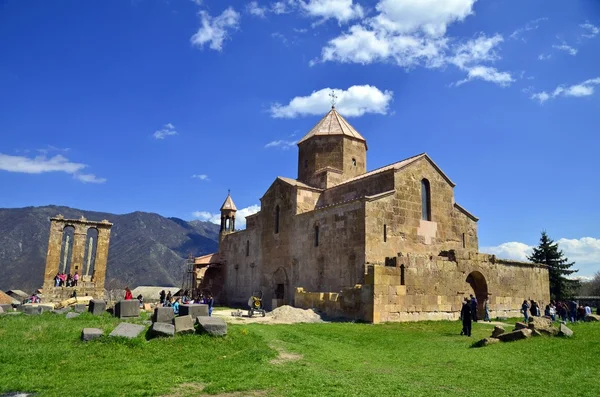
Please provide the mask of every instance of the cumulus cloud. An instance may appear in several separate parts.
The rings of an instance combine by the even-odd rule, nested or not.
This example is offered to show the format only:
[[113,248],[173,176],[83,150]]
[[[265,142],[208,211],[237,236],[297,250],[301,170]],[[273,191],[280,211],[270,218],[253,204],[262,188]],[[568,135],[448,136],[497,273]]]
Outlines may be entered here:
[[71,175],[76,179],[85,183],[102,183],[106,182],[106,178],[99,178],[92,174],[83,174],[79,172],[89,166],[85,164],[73,162],[61,155],[57,155],[50,157],[43,155],[31,158],[22,156],[13,156],[0,153],[0,170],[11,172],[33,174],[38,174],[52,172],[63,172]]
[[319,18],[323,21],[330,19],[335,19],[340,23],[344,23],[354,19],[361,18],[365,15],[363,9],[359,4],[355,4],[353,0],[311,0],[305,1],[299,0],[300,7],[308,16]]
[[[600,239],[591,237],[585,237],[578,239],[570,239],[562,238],[556,241],[563,252],[568,259],[576,263],[575,268],[579,269],[578,276],[590,276],[600,270]],[[496,255],[500,258],[519,260],[526,261],[528,256],[532,253],[533,247],[520,242],[507,242],[497,246],[481,247],[480,251]]]
[[600,28],[586,21],[586,23],[580,25],[580,27],[584,29],[587,32],[580,35],[585,38],[593,38],[600,33]]
[[600,85],[600,77],[589,79],[581,83],[569,86],[561,85],[556,88],[553,92],[549,93],[545,91],[534,93],[529,97],[533,100],[536,100],[542,103],[546,102],[547,100],[555,98],[559,96],[574,97],[579,97],[590,96],[594,94],[596,85]]
[[267,7],[261,6],[259,5],[257,1],[252,1],[248,3],[246,7],[246,11],[252,15],[262,18],[265,18],[268,11],[269,11]]
[[463,20],[474,12],[472,8],[475,0],[450,0],[446,1],[428,0],[380,0],[376,7],[378,14],[372,17],[363,19],[361,23],[350,26],[347,31],[332,39],[322,48],[320,57],[311,61],[311,66],[321,62],[332,62],[370,64],[376,62],[390,62],[407,69],[416,67],[437,68],[453,65],[468,75],[458,86],[475,78],[505,86],[515,81],[510,73],[500,71],[488,64],[501,59],[498,53],[498,48],[504,38],[498,34],[491,36],[482,35],[464,42],[445,36],[449,24]]
[[155,131],[153,135],[155,139],[163,140],[165,137],[170,136],[178,134],[177,133],[174,126],[170,123],[166,123],[162,129]]
[[220,16],[214,17],[210,16],[207,11],[200,11],[201,26],[195,34],[190,39],[192,45],[203,48],[205,44],[209,44],[209,48],[218,51],[222,51],[224,41],[229,38],[230,32],[239,28],[241,15],[231,7],[227,7]]
[[198,179],[202,181],[209,181],[209,179],[208,175],[204,174],[195,174],[191,176],[193,177],[192,178]]
[[540,18],[530,21],[523,27],[515,30],[510,36],[511,39],[519,39],[525,42],[525,38],[522,38],[522,34],[525,32],[534,30],[538,29],[541,22],[546,21],[549,19],[544,17],[545,18]]
[[278,148],[283,150],[287,150],[293,147],[297,144],[297,141],[277,140],[269,142],[265,146],[265,148]]
[[[237,230],[245,229],[246,225],[246,217],[254,214],[260,211],[260,205],[253,205],[241,209],[236,212],[236,218],[235,225]],[[216,224],[220,224],[221,221],[220,217],[220,213],[213,213],[206,211],[196,211],[192,213],[193,217],[203,221],[207,221]]]
[[[386,90],[383,92],[376,87],[368,85],[357,85],[349,87],[347,90],[333,89],[337,98],[336,109],[345,116],[350,117],[357,117],[368,113],[387,114],[389,104],[393,97],[393,92]],[[293,118],[306,115],[322,115],[331,105],[331,88],[326,88],[313,92],[307,96],[293,98],[287,105],[283,105],[276,103],[271,106],[271,115],[275,118]]]

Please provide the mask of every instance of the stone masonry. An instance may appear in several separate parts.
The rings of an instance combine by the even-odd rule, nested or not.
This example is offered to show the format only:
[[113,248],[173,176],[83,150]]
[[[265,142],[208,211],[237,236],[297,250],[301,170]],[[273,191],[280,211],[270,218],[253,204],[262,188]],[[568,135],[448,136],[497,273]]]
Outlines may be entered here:
[[[427,154],[423,153],[366,173],[366,140],[333,108],[298,144],[298,180],[278,176],[261,199],[261,211],[246,218],[246,230],[236,231],[234,227],[221,226],[219,252],[212,255],[203,282],[210,286],[219,277],[223,284],[217,299],[231,305],[245,306],[253,291],[263,290],[266,309],[271,309],[286,304],[304,308],[318,308],[331,316],[375,322],[458,318],[461,300],[470,294],[476,295],[481,306],[487,297],[493,315],[516,315],[524,299],[534,299],[542,304],[549,302],[548,270],[542,266],[529,263],[503,260],[478,252],[477,218],[454,201],[454,183]],[[221,209],[223,222],[235,218],[236,207],[229,195]]]

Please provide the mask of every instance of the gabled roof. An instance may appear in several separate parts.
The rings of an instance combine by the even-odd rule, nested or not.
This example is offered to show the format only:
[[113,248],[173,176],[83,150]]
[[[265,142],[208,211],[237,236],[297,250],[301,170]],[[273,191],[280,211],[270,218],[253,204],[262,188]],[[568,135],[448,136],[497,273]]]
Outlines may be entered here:
[[221,255],[217,252],[194,258],[194,264],[197,265],[205,265],[222,263],[223,261]]
[[344,181],[336,186],[332,187],[332,189],[345,184],[349,183],[390,170],[400,170],[412,164],[421,159],[427,159],[431,164],[440,174],[452,187],[456,186],[448,176],[440,169],[426,153],[422,153],[417,155],[400,161],[371,171],[366,173]]
[[317,188],[306,184],[297,180],[285,177],[278,176],[277,179],[278,179],[290,185],[307,189],[322,192],[323,190],[324,189]]
[[299,144],[315,136],[320,136],[343,135],[365,142],[366,146],[366,140],[336,111],[335,107],[333,107],[298,143]]
[[229,193],[225,201],[220,209],[221,211],[226,210],[237,211],[237,209]]
[[480,219],[468,211],[463,207],[458,204],[459,203],[454,203],[454,207],[456,208],[467,216],[471,219],[476,222]]

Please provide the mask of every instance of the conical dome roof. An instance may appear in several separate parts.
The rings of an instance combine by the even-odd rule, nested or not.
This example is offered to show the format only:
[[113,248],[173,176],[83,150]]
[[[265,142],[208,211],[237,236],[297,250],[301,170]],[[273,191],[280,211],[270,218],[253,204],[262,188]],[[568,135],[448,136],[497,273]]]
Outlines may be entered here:
[[229,193],[228,195],[220,210],[222,211],[224,210],[237,211],[237,209]]
[[344,135],[362,141],[366,144],[366,140],[340,115],[334,107],[307,133],[298,143],[299,144],[315,136]]

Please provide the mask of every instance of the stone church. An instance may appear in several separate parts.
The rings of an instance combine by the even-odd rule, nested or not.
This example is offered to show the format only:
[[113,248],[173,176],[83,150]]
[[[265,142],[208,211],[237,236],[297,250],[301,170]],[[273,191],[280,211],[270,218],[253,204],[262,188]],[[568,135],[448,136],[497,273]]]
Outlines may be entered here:
[[333,107],[298,143],[298,178],[277,177],[261,199],[261,211],[246,218],[246,230],[235,230],[236,207],[229,194],[221,208],[220,252],[196,258],[196,266],[203,275],[201,288],[209,289],[224,304],[245,306],[253,291],[263,290],[267,310],[283,305],[318,309],[329,316],[370,322],[453,319],[458,317],[463,297],[475,294],[481,306],[487,297],[493,315],[517,315],[524,299],[533,299],[544,304],[549,302],[549,281],[547,269],[541,265],[502,259],[478,252],[477,217],[454,201],[454,183],[425,152],[392,164],[367,172],[367,143],[364,137],[357,131]]

